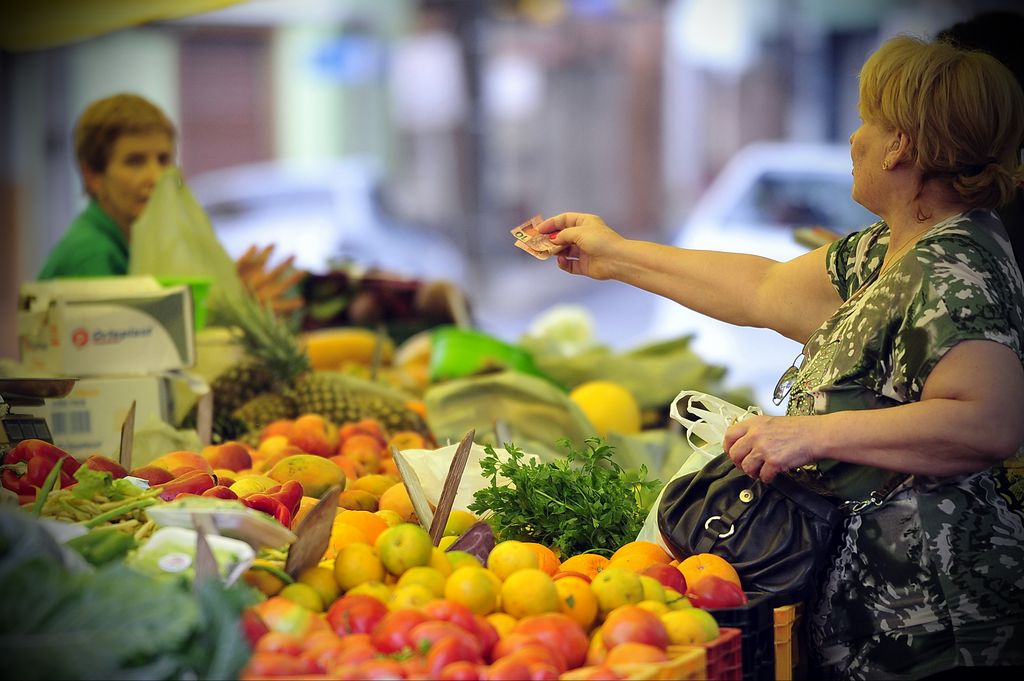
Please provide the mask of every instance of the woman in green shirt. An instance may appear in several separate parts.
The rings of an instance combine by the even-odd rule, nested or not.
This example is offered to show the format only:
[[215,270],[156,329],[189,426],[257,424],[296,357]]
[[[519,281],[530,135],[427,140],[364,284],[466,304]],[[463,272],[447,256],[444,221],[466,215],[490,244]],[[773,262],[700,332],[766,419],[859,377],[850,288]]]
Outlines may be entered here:
[[128,253],[132,224],[143,211],[162,171],[174,162],[175,127],[159,108],[139,96],[122,94],[98,101],[89,106],[78,120],[74,132],[75,151],[84,186],[90,200],[88,207],[72,222],[67,233],[51,252],[39,275],[39,279],[70,277],[126,275],[128,270]]
[[779,403],[790,393],[786,417],[757,416],[732,425],[722,443],[734,463],[749,475],[767,482],[783,474],[827,490],[838,501],[863,501],[896,471],[910,475],[883,503],[870,503],[846,518],[816,594],[804,612],[818,678],[920,678],[937,674],[956,675],[960,666],[1024,666],[1024,419],[1024,285],[1004,228],[993,209],[1010,201],[1024,174],[1018,155],[1024,138],[1024,93],[1010,72],[989,55],[901,36],[886,42],[863,66],[860,84],[861,127],[851,136],[854,199],[883,219],[867,229],[785,263],[748,255],[691,251],[623,239],[593,215],[566,213],[537,226],[565,249],[558,256],[559,267],[573,274],[627,282],[726,322],[772,329],[805,345],[801,361],[785,373],[775,396]]

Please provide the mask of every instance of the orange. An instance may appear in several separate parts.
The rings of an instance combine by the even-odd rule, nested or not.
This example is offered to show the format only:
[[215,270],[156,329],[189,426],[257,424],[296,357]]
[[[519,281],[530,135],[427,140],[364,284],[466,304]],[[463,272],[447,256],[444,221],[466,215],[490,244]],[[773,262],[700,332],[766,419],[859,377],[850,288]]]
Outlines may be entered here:
[[594,579],[610,562],[608,558],[598,554],[586,553],[571,557],[561,562],[559,570],[564,572],[569,571],[582,573]]
[[334,523],[342,523],[350,525],[361,531],[369,543],[375,543],[379,535],[389,528],[387,521],[380,517],[369,511],[357,510],[344,510],[339,512]]
[[612,558],[609,562],[608,567],[618,567],[627,569],[638,573],[654,562],[646,555],[639,553],[623,555],[617,558]]
[[496,606],[498,594],[491,577],[487,574],[487,570],[479,566],[467,566],[456,570],[448,577],[445,587],[445,598],[463,605],[470,609],[474,614],[485,616],[493,612]]
[[670,563],[673,558],[666,550],[657,544],[649,541],[637,540],[626,544],[621,547],[612,555],[610,560],[613,561],[628,555],[639,555],[646,556],[650,562]]
[[484,618],[495,627],[500,637],[508,635],[517,622],[515,618],[508,614],[503,612],[493,612]]
[[385,569],[374,547],[363,543],[352,543],[340,551],[335,560],[335,577],[342,590],[346,591],[360,584],[371,581],[384,582]]
[[591,588],[589,583],[579,577],[565,577],[554,582],[559,596],[559,611],[567,615],[579,624],[585,629],[589,631],[596,619],[599,607],[597,597]]
[[558,612],[560,600],[555,583],[548,574],[536,568],[522,568],[514,572],[506,578],[501,586],[501,602],[502,610],[518,619],[547,612]]
[[528,542],[524,545],[528,547],[537,555],[540,569],[550,576],[553,576],[559,571],[560,561],[554,551],[543,544],[532,542]]
[[328,547],[325,553],[325,557],[329,559],[334,557],[344,548],[350,544],[355,542],[364,543],[369,543],[365,536],[360,530],[353,526],[346,523],[340,522],[336,519],[332,527],[331,535]]
[[622,568],[607,568],[591,580],[591,587],[598,599],[600,610],[605,615],[621,605],[634,604],[644,600],[644,591],[642,583],[638,575],[629,570]]
[[680,563],[679,567],[686,581],[688,593],[701,578],[708,575],[714,575],[732,582],[742,589],[742,585],[737,572],[724,558],[708,553],[703,553],[686,558]]
[[419,522],[415,517],[415,513],[410,496],[404,483],[398,483],[385,490],[380,497],[379,502],[379,509],[392,511],[398,514],[404,522]]
[[428,566],[436,569],[446,578],[451,574],[454,568],[452,563],[447,554],[441,547],[433,547],[431,557]]
[[487,568],[496,574],[499,579],[504,581],[517,570],[524,569],[539,569],[539,560],[533,550],[524,543],[516,540],[509,540],[498,543],[490,552],[487,559]]
[[358,585],[347,591],[345,595],[356,594],[363,594],[371,596],[377,599],[386,605],[392,592],[392,588],[382,582],[370,581]]
[[438,598],[433,591],[426,587],[418,584],[410,584],[405,586],[396,585],[395,589],[391,594],[386,604],[389,610],[414,609],[418,609],[427,603]]
[[400,577],[395,585],[399,589],[414,584],[427,588],[437,598],[443,598],[446,581],[446,577],[438,570],[429,566],[418,566],[407,569]]
[[288,585],[283,588],[278,595],[314,612],[320,613],[324,611],[324,605],[323,600],[317,591],[311,585],[297,582]]

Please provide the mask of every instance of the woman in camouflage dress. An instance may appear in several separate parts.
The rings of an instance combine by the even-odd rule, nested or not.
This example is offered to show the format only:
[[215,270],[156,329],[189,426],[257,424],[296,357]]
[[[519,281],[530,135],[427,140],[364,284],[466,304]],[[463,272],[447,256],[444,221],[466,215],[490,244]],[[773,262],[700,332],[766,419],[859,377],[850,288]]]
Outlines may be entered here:
[[[779,401],[790,391],[786,417],[761,416],[737,423],[728,430],[724,446],[735,463],[750,475],[768,481],[778,474],[791,475],[853,507],[820,584],[819,598],[808,606],[810,643],[822,676],[845,678],[921,678],[960,666],[1024,665],[1024,358],[1024,297],[1021,274],[994,209],[1008,201],[1024,177],[1019,155],[1024,133],[1024,95],[1012,74],[990,56],[900,36],[885,43],[861,69],[860,127],[851,137],[855,199],[883,219],[871,227],[783,264],[749,255],[689,251],[622,239],[595,216],[567,213],[548,220],[537,228],[568,248],[559,254],[559,267],[574,274],[625,281],[723,321],[773,329],[806,345],[802,354],[780,382]],[[857,504],[882,487],[896,471],[910,476],[881,503]]]

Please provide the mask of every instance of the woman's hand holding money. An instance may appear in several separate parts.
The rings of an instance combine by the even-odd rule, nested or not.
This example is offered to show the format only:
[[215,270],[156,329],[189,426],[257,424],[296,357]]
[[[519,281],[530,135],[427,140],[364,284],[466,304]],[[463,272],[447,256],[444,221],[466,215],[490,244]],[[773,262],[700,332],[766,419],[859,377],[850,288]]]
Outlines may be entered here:
[[600,280],[613,279],[614,260],[621,252],[621,248],[626,240],[611,229],[596,215],[572,213],[564,213],[541,222],[536,228],[538,232],[548,234],[553,243],[567,247],[557,254],[560,269],[571,273]]

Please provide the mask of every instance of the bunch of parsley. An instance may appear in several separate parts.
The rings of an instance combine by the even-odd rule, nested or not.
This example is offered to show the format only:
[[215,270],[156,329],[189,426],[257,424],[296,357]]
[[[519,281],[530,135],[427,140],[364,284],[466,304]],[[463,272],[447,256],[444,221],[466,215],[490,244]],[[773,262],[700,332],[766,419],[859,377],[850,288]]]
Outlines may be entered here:
[[[494,512],[488,519],[500,540],[515,539],[559,548],[563,557],[592,552],[610,555],[619,547],[635,539],[648,513],[639,503],[639,498],[649,498],[662,485],[658,480],[646,481],[647,469],[642,466],[637,476],[628,476],[611,458],[614,450],[598,438],[585,440],[585,450],[575,451],[568,439],[558,440],[558,447],[567,450],[566,458],[546,463],[527,460],[522,451],[509,443],[505,447],[509,455],[506,461],[501,460],[489,444],[480,465],[484,475],[490,478],[490,486],[477,492],[468,508],[479,516]],[[499,484],[498,475],[508,479],[508,483]]]

